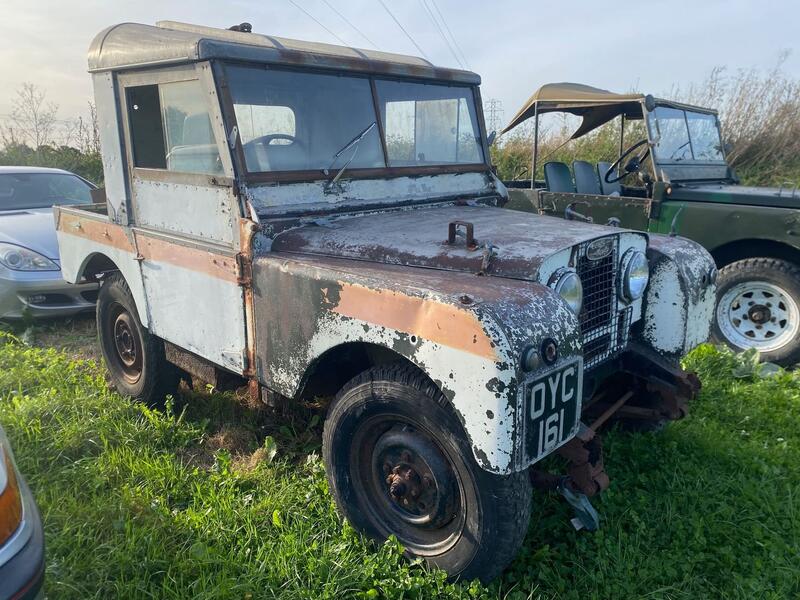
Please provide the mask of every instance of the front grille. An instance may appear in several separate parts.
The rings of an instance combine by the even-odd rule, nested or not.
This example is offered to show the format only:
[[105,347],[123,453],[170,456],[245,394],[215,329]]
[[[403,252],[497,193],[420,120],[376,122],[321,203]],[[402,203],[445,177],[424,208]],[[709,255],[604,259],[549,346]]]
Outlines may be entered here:
[[591,260],[586,256],[585,247],[581,247],[577,268],[583,287],[584,299],[580,319],[581,327],[584,332],[593,331],[598,328],[608,326],[616,307],[616,297],[614,293],[616,285],[616,270],[618,250],[618,244],[615,243],[612,252],[605,257],[597,260]]
[[593,260],[586,255],[590,242],[581,244],[578,248],[576,270],[582,281],[584,296],[583,307],[579,316],[585,368],[590,369],[607,360],[618,353],[627,345],[632,313],[630,308],[619,309],[617,295],[617,283],[619,259],[619,239],[614,235],[612,251],[603,257]]
[[58,293],[49,293],[45,294],[36,294],[28,297],[28,301],[31,305],[40,306],[54,306],[67,305],[71,304],[72,300],[69,296]]

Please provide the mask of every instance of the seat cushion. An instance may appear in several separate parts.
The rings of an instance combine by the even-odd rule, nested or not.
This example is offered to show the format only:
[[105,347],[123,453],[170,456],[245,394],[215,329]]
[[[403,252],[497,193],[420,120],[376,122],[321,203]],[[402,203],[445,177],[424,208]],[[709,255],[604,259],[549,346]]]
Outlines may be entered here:
[[576,188],[578,193],[598,195],[602,193],[600,183],[595,166],[585,161],[573,161],[573,169]]
[[544,168],[545,181],[548,191],[553,192],[562,192],[575,193],[575,188],[570,171],[568,167],[565,163],[552,161],[545,163]]

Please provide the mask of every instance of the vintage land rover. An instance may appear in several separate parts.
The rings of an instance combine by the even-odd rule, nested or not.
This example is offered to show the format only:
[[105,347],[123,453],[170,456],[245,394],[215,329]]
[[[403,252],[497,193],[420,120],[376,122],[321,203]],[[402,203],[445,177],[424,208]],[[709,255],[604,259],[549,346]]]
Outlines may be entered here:
[[539,120],[542,115],[564,112],[582,118],[571,138],[576,139],[615,119],[619,121],[619,154],[615,162],[593,164],[583,160],[573,161],[572,170],[562,162],[545,162],[544,169],[545,181],[531,184],[531,180],[508,182],[514,208],[599,223],[612,223],[648,232],[677,233],[699,243],[712,254],[720,271],[717,302],[712,330],[714,339],[737,350],[756,348],[763,359],[787,366],[800,362],[800,190],[796,181],[774,188],[743,186],[727,162],[716,111],[636,93],[621,94],[574,83],[546,84],[534,93],[503,131],[509,131],[529,119],[534,119],[533,168],[543,160],[538,157]]
[[[70,281],[101,280],[97,311],[99,343],[113,382],[121,393],[149,402],[175,390],[182,372],[222,387],[247,383],[252,394],[268,402],[330,399],[323,435],[323,455],[332,495],[353,526],[380,541],[393,533],[409,552],[460,577],[490,579],[512,559],[526,534],[533,485],[560,491],[576,509],[577,525],[597,526],[588,497],[608,486],[597,430],[611,419],[645,427],[682,416],[699,383],[680,368],[677,359],[708,337],[715,290],[713,260],[691,241],[504,210],[507,193],[490,168],[477,74],[435,67],[419,58],[256,35],[246,23],[229,31],[166,21],[157,25],[121,24],[102,31],[90,46],[89,57],[102,141],[106,201],[83,207],[60,207],[56,216],[64,277]],[[555,451],[568,460],[562,475],[538,469],[541,460]]]

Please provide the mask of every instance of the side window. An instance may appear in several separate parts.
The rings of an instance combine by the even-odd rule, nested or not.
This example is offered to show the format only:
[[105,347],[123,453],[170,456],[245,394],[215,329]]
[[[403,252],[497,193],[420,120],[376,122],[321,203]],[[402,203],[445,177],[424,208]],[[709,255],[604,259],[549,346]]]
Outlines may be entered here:
[[204,93],[199,81],[193,80],[166,84],[138,86],[126,88],[134,166],[145,168],[164,169],[171,171],[210,174],[221,174],[222,166],[208,111],[205,104]]

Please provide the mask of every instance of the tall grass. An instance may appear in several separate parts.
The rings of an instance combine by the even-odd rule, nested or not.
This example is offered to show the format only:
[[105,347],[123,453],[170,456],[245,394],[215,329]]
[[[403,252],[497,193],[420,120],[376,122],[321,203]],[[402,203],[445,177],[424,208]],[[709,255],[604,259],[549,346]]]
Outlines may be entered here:
[[601,514],[601,529],[593,534],[572,529],[570,507],[554,494],[535,494],[529,533],[520,554],[503,576],[486,588],[474,582],[447,583],[443,573],[403,559],[397,542],[372,546],[338,518],[328,491],[319,454],[319,418],[278,420],[225,394],[184,394],[164,410],[151,410],[109,391],[96,364],[71,360],[64,352],[29,347],[0,333],[0,418],[42,512],[47,546],[46,592],[49,598],[201,599],[456,599],[518,600],[604,598],[799,598],[800,590],[800,373],[783,373],[768,379],[734,379],[738,358],[705,345],[691,354],[687,366],[700,374],[704,387],[689,416],[658,434],[625,434],[616,430],[604,434],[606,466],[613,485],[593,502]]
[[[785,74],[782,69],[784,56],[772,70],[764,71],[754,69],[733,71],[720,67],[714,69],[704,81],[684,87],[675,86],[668,92],[660,95],[666,98],[717,109],[722,123],[723,139],[728,148],[728,161],[745,184],[756,185],[779,185],[785,182],[800,182],[800,81]],[[543,163],[549,159],[569,163],[577,159],[592,161],[614,161],[619,151],[619,120],[614,121],[577,140],[568,141],[580,121],[572,117],[547,115],[542,118],[537,178],[543,178]],[[529,179],[530,175],[533,130],[530,122],[502,138],[500,143],[492,149],[492,157],[501,179]],[[627,123],[624,143],[625,147],[644,137],[642,123]]]

